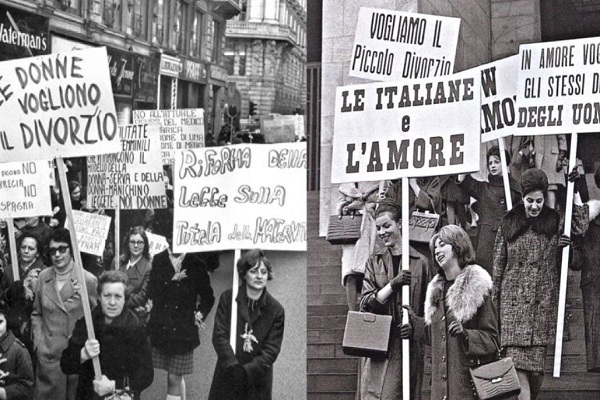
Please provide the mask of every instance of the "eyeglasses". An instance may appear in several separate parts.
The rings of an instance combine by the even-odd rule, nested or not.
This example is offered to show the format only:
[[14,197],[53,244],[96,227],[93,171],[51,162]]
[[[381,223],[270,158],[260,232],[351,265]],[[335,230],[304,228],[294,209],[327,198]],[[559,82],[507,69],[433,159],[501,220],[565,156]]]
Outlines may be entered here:
[[130,240],[129,243],[130,244],[134,246],[144,246],[145,244],[145,242],[144,241],[140,241]]
[[51,247],[49,248],[49,252],[50,256],[56,256],[56,255],[57,250],[60,254],[65,254],[66,252],[69,248],[69,246],[60,246],[58,247]]

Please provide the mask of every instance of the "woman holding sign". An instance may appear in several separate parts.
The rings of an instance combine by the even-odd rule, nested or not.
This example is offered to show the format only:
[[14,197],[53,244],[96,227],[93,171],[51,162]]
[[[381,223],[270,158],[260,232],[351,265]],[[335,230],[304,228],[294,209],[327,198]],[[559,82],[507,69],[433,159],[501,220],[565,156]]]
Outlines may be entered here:
[[256,249],[247,252],[241,256],[237,263],[237,271],[242,282],[235,300],[238,305],[236,350],[231,349],[230,336],[232,289],[225,290],[220,298],[215,320],[213,334],[213,344],[218,357],[208,400],[230,399],[235,400],[271,400],[273,373],[273,365],[280,351],[284,330],[284,310],[280,303],[267,292],[267,281],[272,279],[272,268],[262,250]]
[[536,399],[542,386],[547,346],[554,341],[557,320],[560,256],[559,248],[569,244],[569,238],[559,233],[560,218],[558,212],[546,205],[548,182],[547,176],[541,169],[529,169],[522,174],[522,202],[513,207],[502,219],[496,238],[493,261],[494,296],[498,307],[501,332],[501,346],[505,348],[507,356],[512,357],[521,383],[521,390],[520,400]]

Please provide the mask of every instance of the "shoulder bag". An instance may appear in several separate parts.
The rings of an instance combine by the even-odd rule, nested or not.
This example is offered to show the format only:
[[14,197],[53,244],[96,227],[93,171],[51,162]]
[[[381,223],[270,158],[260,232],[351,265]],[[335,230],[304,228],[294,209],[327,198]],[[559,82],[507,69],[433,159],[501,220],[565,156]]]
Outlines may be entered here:
[[498,350],[498,360],[482,365],[470,368],[470,373],[472,380],[474,390],[478,398],[482,400],[502,399],[518,395],[521,391],[519,380],[511,357],[501,357],[500,350]]

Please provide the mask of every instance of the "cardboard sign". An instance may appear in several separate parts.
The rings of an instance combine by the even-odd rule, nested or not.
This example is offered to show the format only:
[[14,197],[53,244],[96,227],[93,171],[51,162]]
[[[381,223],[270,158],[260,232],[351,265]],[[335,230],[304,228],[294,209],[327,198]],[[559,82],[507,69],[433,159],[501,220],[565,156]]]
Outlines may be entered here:
[[0,163],[0,218],[13,218],[30,217],[42,215],[51,215],[50,183],[49,178],[51,171],[48,161],[30,161],[26,162],[22,162]]
[[104,251],[106,238],[110,227],[111,217],[94,213],[85,212],[77,210],[73,210],[73,217],[79,250],[88,253],[98,256],[102,256]]
[[295,142],[295,134],[296,124],[294,120],[281,118],[283,116],[275,116],[260,119],[261,132],[264,136],[265,142],[269,144],[276,143]]
[[205,146],[204,123],[204,109],[175,109],[173,110],[133,110],[133,119],[135,124],[149,124],[151,132],[160,138],[161,144],[162,163],[166,165],[174,163],[175,151],[180,150],[201,148]]
[[350,66],[350,76],[382,81],[395,81],[403,79],[420,79],[452,75],[459,33],[460,19],[456,18],[371,8],[360,8]]
[[514,55],[482,66],[480,67],[481,71],[481,141],[485,142],[514,134],[516,129],[515,125],[516,119],[516,108],[515,104],[517,87],[517,81],[515,78],[518,72],[518,56]]
[[120,144],[117,126],[117,120],[106,57],[106,47],[54,54],[10,61],[0,62],[0,114],[4,116],[0,132],[0,162],[41,160],[57,157],[70,157],[117,152]]
[[[121,152],[87,157],[88,180],[87,195],[88,206],[92,208],[114,209],[118,206],[122,209],[134,209],[167,208],[167,202],[164,176],[160,154],[160,141],[158,136],[150,134],[147,123],[119,126],[119,136],[121,140]],[[118,198],[119,204],[115,204]]]
[[479,169],[480,123],[476,117],[480,109],[480,83],[479,70],[469,70],[451,76],[409,83],[395,82],[377,83],[338,87],[336,93],[332,164],[332,183],[380,180],[471,172]]
[[175,177],[174,194],[174,223],[173,246],[175,252],[197,252],[217,250],[262,248],[268,250],[305,250],[307,237],[306,208],[306,180],[307,152],[305,143],[287,143],[270,145],[258,144],[226,146],[176,152],[174,173]]
[[163,251],[169,247],[168,243],[165,237],[160,235],[154,234],[150,232],[146,232],[147,237],[149,242],[149,255],[153,256]]
[[600,102],[598,98],[600,91],[600,37],[522,45],[519,49],[519,62],[517,104],[517,135],[538,135],[581,132],[597,132],[600,121]]

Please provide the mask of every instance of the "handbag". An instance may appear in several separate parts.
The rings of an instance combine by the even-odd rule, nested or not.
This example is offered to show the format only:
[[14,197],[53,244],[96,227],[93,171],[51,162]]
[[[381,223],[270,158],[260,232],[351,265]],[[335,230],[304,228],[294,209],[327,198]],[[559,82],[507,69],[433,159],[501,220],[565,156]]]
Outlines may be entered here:
[[517,395],[521,392],[520,384],[514,364],[511,357],[499,357],[498,360],[479,366],[470,368],[470,373],[472,380],[474,390],[478,398],[482,400],[495,399],[501,399]]
[[104,397],[104,400],[135,400],[136,398],[135,393],[130,389],[129,384],[129,378],[127,375],[124,379],[124,389],[116,389],[114,393]]
[[348,311],[342,345],[342,350],[344,354],[354,356],[376,358],[387,358],[389,351],[389,346],[392,323],[392,316],[388,315],[382,315],[365,312],[355,311]]
[[354,244],[361,236],[362,215],[358,214],[353,216],[349,215],[344,215],[341,219],[336,215],[331,215],[329,221],[327,232],[326,240],[333,245],[346,244]]
[[410,229],[409,234],[409,240],[414,241],[428,243],[437,231],[440,219],[440,215],[434,212],[424,211],[426,212],[415,211],[410,215],[409,226]]

